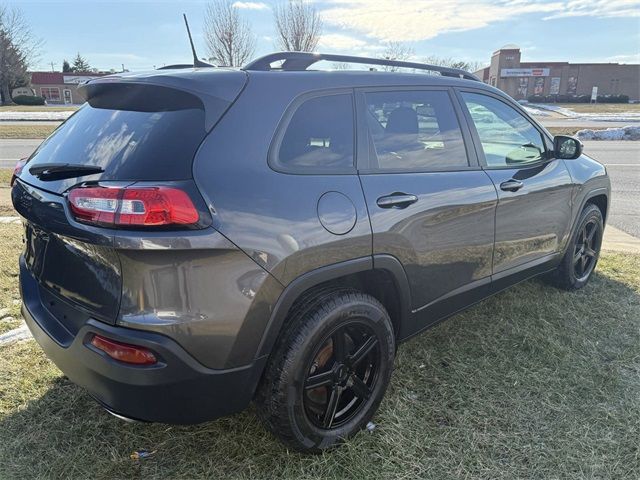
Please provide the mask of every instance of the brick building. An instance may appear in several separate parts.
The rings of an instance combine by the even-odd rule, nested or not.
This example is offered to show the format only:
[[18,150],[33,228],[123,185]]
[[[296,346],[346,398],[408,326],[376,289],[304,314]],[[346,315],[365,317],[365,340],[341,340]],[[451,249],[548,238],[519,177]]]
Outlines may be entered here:
[[514,45],[508,45],[493,53],[490,66],[475,72],[483,81],[504,91],[515,99],[524,99],[533,95],[563,95],[572,96],[591,95],[593,87],[597,87],[597,95],[627,95],[631,101],[640,101],[640,64],[595,63],[543,62],[522,62],[520,49]]
[[[46,99],[48,104],[81,104],[85,100],[78,94],[77,87],[82,83],[88,80],[106,75],[105,73],[73,73],[51,72],[31,72],[31,90],[35,95],[42,96]],[[11,96],[23,93],[14,91]]]

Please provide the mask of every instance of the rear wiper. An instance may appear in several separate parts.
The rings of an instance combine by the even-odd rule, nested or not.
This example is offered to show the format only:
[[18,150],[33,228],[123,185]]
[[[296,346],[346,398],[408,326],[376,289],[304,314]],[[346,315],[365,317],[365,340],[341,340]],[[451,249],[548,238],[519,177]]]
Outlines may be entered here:
[[50,164],[37,164],[30,167],[29,172],[39,179],[44,181],[49,180],[55,180],[105,172],[103,168],[96,166],[78,164],[60,163],[52,163]]

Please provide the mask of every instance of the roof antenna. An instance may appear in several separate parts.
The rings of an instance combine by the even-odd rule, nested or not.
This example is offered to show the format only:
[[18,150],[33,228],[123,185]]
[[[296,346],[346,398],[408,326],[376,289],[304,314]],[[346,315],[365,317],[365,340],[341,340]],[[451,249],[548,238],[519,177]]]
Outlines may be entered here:
[[183,13],[183,16],[188,35],[193,55],[193,61],[194,67],[213,67],[215,66],[205,62],[201,61],[203,60],[198,59],[193,41],[190,31],[189,25],[187,19],[186,14]]

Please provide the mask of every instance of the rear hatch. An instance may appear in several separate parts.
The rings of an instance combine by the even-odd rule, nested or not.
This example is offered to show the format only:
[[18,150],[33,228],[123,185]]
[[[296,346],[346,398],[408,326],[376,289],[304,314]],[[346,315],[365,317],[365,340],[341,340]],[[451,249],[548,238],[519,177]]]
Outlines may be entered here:
[[[38,285],[40,297],[47,308],[62,304],[54,314],[74,324],[72,310],[108,323],[116,322],[122,289],[120,261],[112,239],[120,229],[147,231],[162,229],[204,228],[210,224],[210,217],[192,178],[192,162],[199,145],[239,94],[246,81],[244,72],[188,69],[104,78],[81,87],[89,101],[56,130],[33,154],[17,174],[12,193],[13,205],[23,218],[25,247],[21,266]],[[162,211],[162,202],[176,200],[180,205],[168,215]],[[182,208],[185,202],[190,205],[195,217]],[[161,210],[152,216],[150,210],[158,205]]]

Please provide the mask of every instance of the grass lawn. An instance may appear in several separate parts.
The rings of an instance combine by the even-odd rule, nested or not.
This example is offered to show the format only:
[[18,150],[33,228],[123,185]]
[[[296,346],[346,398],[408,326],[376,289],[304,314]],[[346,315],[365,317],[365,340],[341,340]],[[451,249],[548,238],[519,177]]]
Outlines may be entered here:
[[[373,433],[363,432],[341,448],[313,457],[287,451],[262,428],[253,411],[191,427],[124,423],[104,412],[83,390],[66,380],[32,340],[0,348],[0,479],[75,478],[273,478],[281,479],[458,478],[640,478],[640,256],[604,253],[592,282],[580,292],[564,293],[534,279],[498,295],[432,329],[400,348],[391,386],[374,420],[377,426]],[[16,261],[19,242],[19,225],[0,225],[2,261],[2,305],[12,305],[17,295]],[[142,448],[155,453],[148,459],[131,460],[131,453]]]
[[560,103],[555,105],[570,109],[576,112],[581,113],[640,113],[640,103],[632,104],[614,104],[600,103],[596,104],[576,103],[570,103],[564,104]]
[[[20,311],[20,297],[18,285],[18,258],[22,248],[22,225],[18,224],[0,224],[0,334],[17,327],[22,322]],[[5,371],[4,366],[0,366],[0,382],[4,382]],[[0,358],[5,353],[0,346]],[[0,416],[3,416],[3,407],[0,406]],[[3,403],[1,399],[5,393],[0,393],[0,404]],[[14,211],[13,215],[17,215]],[[0,472],[0,479],[2,475]]]
[[[14,169],[0,168],[0,216],[13,216],[17,215],[11,202],[10,189],[10,182]],[[4,248],[4,244],[1,245],[0,248]],[[11,248],[11,245],[7,245],[7,248]],[[0,325],[0,331],[2,330],[1,323]]]
[[54,122],[50,125],[44,125],[40,124],[32,125],[28,124],[28,122],[23,125],[9,124],[11,125],[3,125],[0,121],[0,139],[39,139],[48,137],[58,125],[58,124]]
[[66,111],[73,111],[78,110],[81,106],[73,105],[47,106],[35,106],[13,105],[0,105],[0,112],[6,111],[15,112],[43,112]]
[[558,135],[565,135],[574,136],[577,132],[578,131],[582,129],[582,127],[577,128],[573,127],[546,127],[546,128],[549,132],[550,133],[555,136]]

